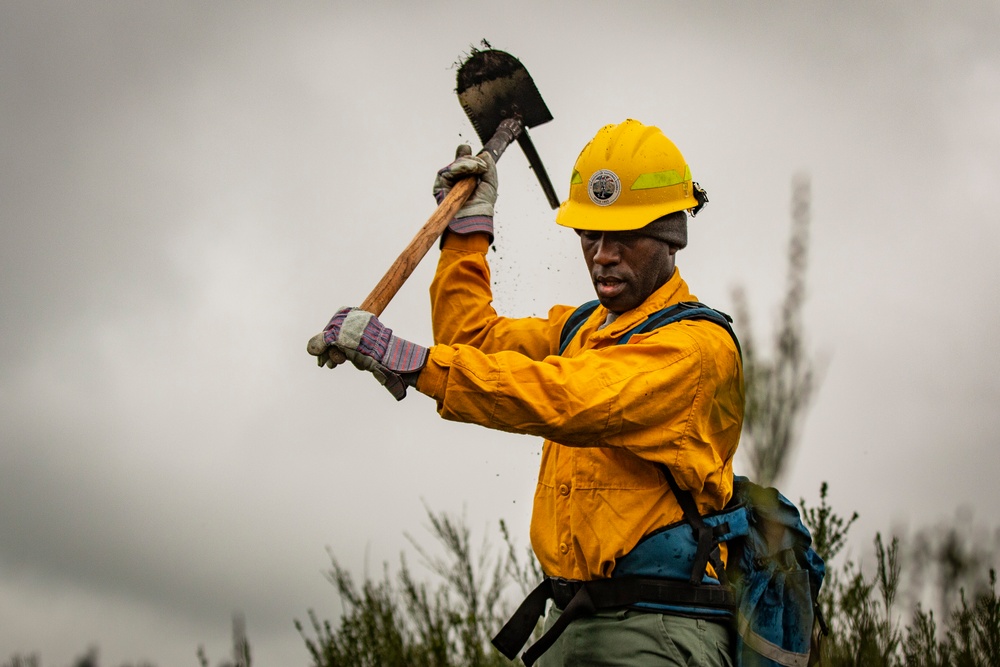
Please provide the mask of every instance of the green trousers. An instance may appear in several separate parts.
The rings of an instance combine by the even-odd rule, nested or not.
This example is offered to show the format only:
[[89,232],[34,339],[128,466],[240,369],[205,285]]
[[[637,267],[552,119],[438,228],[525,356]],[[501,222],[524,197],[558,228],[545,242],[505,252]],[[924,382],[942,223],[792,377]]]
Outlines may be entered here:
[[[573,621],[555,643],[535,664],[540,667],[732,667],[730,629],[728,625],[686,617],[628,610],[609,610]],[[553,605],[546,617],[545,630],[549,628],[561,614]]]

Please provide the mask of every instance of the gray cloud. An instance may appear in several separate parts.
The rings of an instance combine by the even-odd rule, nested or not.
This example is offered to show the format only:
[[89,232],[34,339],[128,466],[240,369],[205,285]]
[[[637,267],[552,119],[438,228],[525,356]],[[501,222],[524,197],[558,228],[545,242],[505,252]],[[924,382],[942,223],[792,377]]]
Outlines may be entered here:
[[[416,395],[397,405],[369,377],[317,371],[303,352],[304,342],[340,304],[359,302],[430,212],[429,181],[459,141],[475,139],[452,95],[455,59],[483,36],[525,61],[557,120],[532,132],[559,192],[580,147],[600,125],[633,116],[660,125],[677,141],[713,198],[679,263],[699,298],[726,309],[733,284],[746,284],[762,336],[781,296],[791,177],[801,169],[811,174],[814,198],[808,316],[810,345],[830,361],[786,490],[812,498],[827,479],[838,508],[862,511],[858,541],[902,518],[917,522],[948,516],[957,506],[992,507],[1000,499],[976,472],[995,466],[999,361],[990,344],[999,319],[990,291],[1000,282],[996,179],[1000,171],[1000,48],[990,32],[998,17],[995,2],[964,2],[915,11],[903,4],[685,6],[642,2],[626,15],[592,2],[563,7],[506,5],[506,13],[455,3],[421,6],[131,4],[5,3],[0,10],[0,305],[0,418],[0,592],[0,654],[39,649],[46,664],[65,663],[93,641],[109,662],[147,658],[164,665],[192,661],[199,642],[217,656],[226,652],[230,612],[243,610],[260,665],[303,662],[307,655],[290,622],[312,606],[331,617],[340,609],[322,576],[328,543],[358,573],[395,559],[405,530],[421,535],[422,498],[433,508],[467,510],[474,527],[489,531],[503,517],[525,544],[539,443],[438,420],[428,399]],[[572,235],[556,227],[523,157],[512,151],[501,165],[498,248],[493,258],[499,308],[514,315],[543,314],[551,303],[590,299]],[[404,336],[426,340],[433,251],[384,316]]]

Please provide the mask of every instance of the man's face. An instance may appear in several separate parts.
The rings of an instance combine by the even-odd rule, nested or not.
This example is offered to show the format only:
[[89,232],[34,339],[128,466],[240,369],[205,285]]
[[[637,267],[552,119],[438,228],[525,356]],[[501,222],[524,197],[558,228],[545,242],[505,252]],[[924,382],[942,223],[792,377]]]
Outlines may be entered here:
[[611,312],[621,314],[638,306],[651,294],[665,283],[673,273],[675,249],[665,242],[633,231],[611,232],[579,231],[583,252],[599,301]]

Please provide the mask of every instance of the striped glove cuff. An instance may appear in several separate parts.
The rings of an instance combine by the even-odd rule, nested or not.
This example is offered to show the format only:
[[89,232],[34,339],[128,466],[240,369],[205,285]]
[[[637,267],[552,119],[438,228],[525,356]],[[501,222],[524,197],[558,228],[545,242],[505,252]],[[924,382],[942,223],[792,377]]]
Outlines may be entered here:
[[343,308],[337,312],[324,330],[324,338],[327,343],[340,349],[357,368],[371,372],[399,401],[405,396],[407,385],[416,375],[401,377],[407,374],[416,374],[425,366],[429,349],[393,335],[392,330],[384,325],[371,313],[355,308]]

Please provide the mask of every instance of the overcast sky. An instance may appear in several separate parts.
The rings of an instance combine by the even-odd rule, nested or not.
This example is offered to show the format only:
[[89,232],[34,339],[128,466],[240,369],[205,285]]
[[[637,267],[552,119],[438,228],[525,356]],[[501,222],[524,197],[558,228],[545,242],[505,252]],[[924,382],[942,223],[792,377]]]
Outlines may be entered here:
[[[523,60],[556,119],[531,134],[562,198],[576,154],[600,126],[632,117],[661,127],[679,146],[712,202],[690,227],[690,246],[677,257],[682,273],[700,300],[730,311],[734,286],[748,289],[758,339],[766,338],[782,296],[792,177],[808,173],[813,199],[806,324],[809,348],[826,368],[783,490],[813,502],[824,479],[839,513],[861,512],[850,549],[860,555],[878,530],[932,525],[964,509],[992,530],[1000,489],[992,478],[1000,462],[1000,372],[998,286],[1000,282],[1000,6],[994,0],[929,3],[680,2],[326,3],[36,2],[0,3],[0,656],[39,651],[44,665],[64,665],[95,643],[106,665],[147,659],[163,667],[196,663],[195,649],[204,644],[214,662],[228,654],[231,613],[244,612],[256,666],[305,664],[309,657],[291,622],[312,610],[333,619],[341,606],[321,572],[328,566],[327,545],[358,576],[398,563],[404,531],[426,538],[424,507],[465,513],[476,532],[494,537],[501,518],[524,546],[541,442],[440,420],[430,399],[414,393],[399,405],[372,379],[349,369],[319,371],[303,348],[340,305],[358,304],[432,211],[431,181],[459,142],[476,138],[454,95],[455,63],[483,38]],[[592,299],[575,235],[557,225],[523,156],[513,148],[500,163],[497,251],[492,254],[497,308],[508,315],[544,314],[550,305]],[[428,288],[435,249],[381,318],[404,337],[430,343]]]

